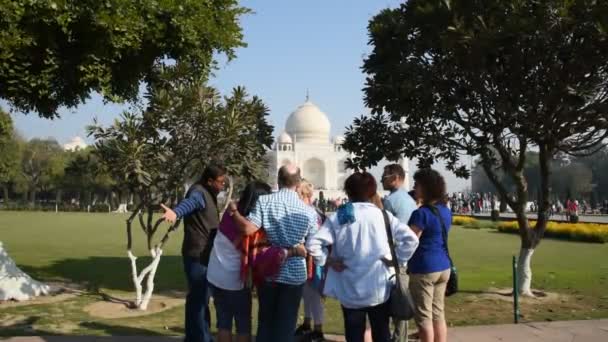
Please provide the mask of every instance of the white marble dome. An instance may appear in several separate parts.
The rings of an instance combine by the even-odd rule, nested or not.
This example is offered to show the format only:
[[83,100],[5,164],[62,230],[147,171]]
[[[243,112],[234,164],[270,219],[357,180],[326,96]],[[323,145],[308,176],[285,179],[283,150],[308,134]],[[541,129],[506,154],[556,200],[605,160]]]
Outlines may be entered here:
[[345,140],[344,136],[343,136],[339,135],[341,136],[336,136],[334,139],[334,143],[338,145],[342,145],[343,144]]
[[330,135],[331,125],[328,117],[316,105],[309,101],[307,101],[296,109],[289,117],[286,124],[285,129],[290,136],[295,138],[296,143],[304,142],[313,143],[322,143],[327,144],[330,140]]
[[73,151],[86,149],[87,145],[84,140],[81,137],[77,136],[73,138],[69,141],[69,142],[63,145],[63,149],[67,151]]
[[292,144],[293,142],[293,141],[290,135],[285,132],[284,132],[279,136],[278,141],[278,143],[281,144]]

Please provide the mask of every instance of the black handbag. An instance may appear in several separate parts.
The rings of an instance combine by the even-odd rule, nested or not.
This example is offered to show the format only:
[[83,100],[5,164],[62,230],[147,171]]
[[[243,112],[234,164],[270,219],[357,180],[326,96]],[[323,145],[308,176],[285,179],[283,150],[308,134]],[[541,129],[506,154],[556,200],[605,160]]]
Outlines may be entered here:
[[412,319],[414,316],[414,312],[413,301],[409,289],[409,277],[405,271],[400,269],[396,254],[389,218],[386,211],[382,210],[387,235],[395,274],[396,284],[392,287],[389,299],[389,304],[390,316],[396,320],[405,321]]
[[444,243],[446,251],[450,264],[451,271],[449,279],[447,285],[445,295],[448,297],[458,292],[458,274],[451,257],[449,251],[448,243],[447,230],[445,223],[441,216],[437,207],[431,205],[427,205],[427,206],[440,222],[442,229],[442,236]]

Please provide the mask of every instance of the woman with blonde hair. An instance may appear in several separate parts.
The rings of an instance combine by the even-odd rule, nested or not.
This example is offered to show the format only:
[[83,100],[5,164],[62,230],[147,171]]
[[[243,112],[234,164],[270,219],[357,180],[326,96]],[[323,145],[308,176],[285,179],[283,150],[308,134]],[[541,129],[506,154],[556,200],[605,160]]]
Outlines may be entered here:
[[[296,329],[295,335],[306,337],[305,341],[324,341],[323,328],[323,324],[324,314],[322,296],[321,298],[323,280],[325,273],[324,268],[315,264],[310,256],[307,259],[308,278],[303,290],[304,316],[304,323]],[[308,205],[313,206],[314,187],[313,184],[306,180],[302,180],[300,184],[296,190],[301,199]],[[323,222],[324,216],[316,207],[319,219],[319,227]],[[311,329],[311,322],[314,322],[314,329]]]

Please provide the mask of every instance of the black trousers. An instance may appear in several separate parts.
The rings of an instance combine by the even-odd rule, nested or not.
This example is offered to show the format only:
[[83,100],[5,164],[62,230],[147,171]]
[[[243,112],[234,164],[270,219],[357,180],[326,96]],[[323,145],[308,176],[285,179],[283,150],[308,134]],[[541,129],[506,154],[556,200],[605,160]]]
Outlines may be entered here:
[[344,319],[345,335],[347,342],[363,342],[366,328],[366,317],[369,318],[372,332],[372,338],[374,342],[390,342],[389,311],[388,301],[377,306],[353,309],[342,307]]

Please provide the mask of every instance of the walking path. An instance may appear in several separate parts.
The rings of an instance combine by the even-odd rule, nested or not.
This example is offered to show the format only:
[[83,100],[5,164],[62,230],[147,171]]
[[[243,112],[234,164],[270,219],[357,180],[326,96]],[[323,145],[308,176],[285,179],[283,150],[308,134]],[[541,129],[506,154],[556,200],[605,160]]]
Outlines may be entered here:
[[[608,224],[608,215],[579,215],[579,223],[591,223]],[[550,217],[550,221],[568,222],[568,217],[563,214],[556,214]],[[483,213],[477,213],[471,216],[484,219],[491,219],[490,213]],[[501,213],[500,216],[502,218],[515,219],[516,217],[514,213]],[[527,215],[531,219],[536,219],[537,215],[538,214],[530,213]]]
[[[453,342],[543,342],[608,342],[608,319],[603,320],[573,321],[542,323],[533,323],[514,325],[481,326],[450,328],[448,341]],[[182,338],[174,337],[131,336],[127,337],[90,337],[68,336],[54,336],[52,337],[16,337],[0,340],[10,342],[179,342]],[[326,336],[329,341],[344,341],[343,337],[335,336]]]

